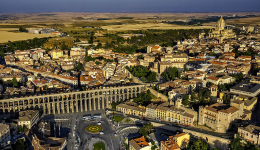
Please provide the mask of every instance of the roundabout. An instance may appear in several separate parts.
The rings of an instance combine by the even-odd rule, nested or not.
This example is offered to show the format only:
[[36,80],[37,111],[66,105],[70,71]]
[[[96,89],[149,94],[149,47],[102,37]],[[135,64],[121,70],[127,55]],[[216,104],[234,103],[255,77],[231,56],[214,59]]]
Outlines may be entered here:
[[91,125],[87,127],[86,127],[85,131],[89,133],[93,133],[91,134],[96,133],[100,133],[98,132],[102,131],[102,127],[98,125]]

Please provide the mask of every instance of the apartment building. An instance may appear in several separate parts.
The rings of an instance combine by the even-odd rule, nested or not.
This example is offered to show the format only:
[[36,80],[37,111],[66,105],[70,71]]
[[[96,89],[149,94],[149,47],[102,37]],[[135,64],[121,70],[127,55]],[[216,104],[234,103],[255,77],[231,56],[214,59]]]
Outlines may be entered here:
[[0,148],[2,148],[7,147],[10,143],[11,137],[10,133],[10,129],[9,125],[5,124],[2,124],[1,122],[0,127]]
[[151,150],[151,142],[147,143],[149,142],[146,142],[144,136],[142,136],[142,137],[130,140],[129,143],[129,150]]
[[236,119],[240,119],[243,114],[243,111],[244,103],[239,103],[237,104],[231,103],[231,105],[222,104],[218,103],[216,103],[209,106],[204,107],[202,106],[199,107],[199,120],[198,124],[201,125],[205,125],[205,124],[213,129],[217,132],[220,132],[225,133],[229,128],[232,122]]
[[187,133],[181,133],[179,134],[178,134],[174,136],[169,136],[169,138],[165,141],[161,141],[161,150],[180,150],[181,148],[185,148],[188,144],[190,140],[190,135]]
[[153,103],[149,104],[146,108],[146,111],[147,117],[152,119],[156,119],[156,112],[157,104],[154,104]]
[[35,150],[62,150],[66,147],[67,143],[67,142],[66,138],[60,138],[50,137],[46,139],[42,140],[41,140],[34,134],[32,137],[32,145],[34,149]]
[[255,126],[255,125],[250,124],[244,127],[238,127],[238,132],[240,136],[244,141],[248,141],[252,143],[258,145],[256,146],[260,146],[260,128],[259,126]]
[[38,122],[39,118],[39,111],[37,110],[29,110],[25,111],[21,111],[19,112],[18,125],[21,126],[25,126],[23,125],[27,126],[28,130],[29,129]]

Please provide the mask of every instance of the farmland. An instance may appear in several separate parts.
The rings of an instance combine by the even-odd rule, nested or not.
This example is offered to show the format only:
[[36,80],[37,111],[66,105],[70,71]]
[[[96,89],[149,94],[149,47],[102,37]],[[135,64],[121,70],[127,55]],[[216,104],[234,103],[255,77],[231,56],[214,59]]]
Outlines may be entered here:
[[[9,41],[19,41],[23,40],[32,39],[36,37],[38,38],[49,37],[52,35],[48,34],[35,34],[25,33],[21,33],[9,32],[10,28],[4,28],[0,28],[0,43],[5,43]],[[17,30],[19,29],[14,28],[11,28],[13,30]]]

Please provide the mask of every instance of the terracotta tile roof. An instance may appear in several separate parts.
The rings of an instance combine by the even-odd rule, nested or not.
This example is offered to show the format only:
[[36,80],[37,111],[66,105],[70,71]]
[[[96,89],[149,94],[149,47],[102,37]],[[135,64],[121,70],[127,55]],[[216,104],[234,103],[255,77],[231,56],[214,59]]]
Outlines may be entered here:
[[219,79],[215,77],[210,76],[208,77],[206,78],[208,79],[218,81]]

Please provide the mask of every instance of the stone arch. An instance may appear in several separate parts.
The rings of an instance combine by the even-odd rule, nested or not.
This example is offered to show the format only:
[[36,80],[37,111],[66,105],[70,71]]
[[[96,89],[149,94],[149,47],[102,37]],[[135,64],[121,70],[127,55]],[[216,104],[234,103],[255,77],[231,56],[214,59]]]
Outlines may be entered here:
[[75,100],[76,98],[76,94],[72,94],[72,99]]
[[107,108],[107,98],[105,98],[103,99],[104,103],[104,109]]
[[91,98],[91,105],[90,106],[91,110],[94,110],[94,100],[95,99]]
[[29,102],[29,104],[33,104],[33,99],[30,99]]
[[35,98],[34,100],[34,104],[38,104],[38,98]]
[[70,93],[68,96],[68,100],[71,100],[72,99],[72,95]]
[[95,98],[95,104],[94,102],[95,106],[94,108],[96,108],[96,110],[100,107],[98,106],[99,104],[99,99],[97,98]]
[[37,110],[39,110],[39,106],[37,104],[34,109]]
[[112,102],[115,102],[115,96],[112,96]]
[[103,108],[103,104],[102,101],[103,103],[103,98],[101,97],[100,96],[99,101],[100,109],[105,109]]
[[49,102],[53,102],[53,97],[49,97]]
[[80,94],[81,96],[81,98],[85,98],[85,93],[78,94],[78,97],[76,98],[80,99]]

